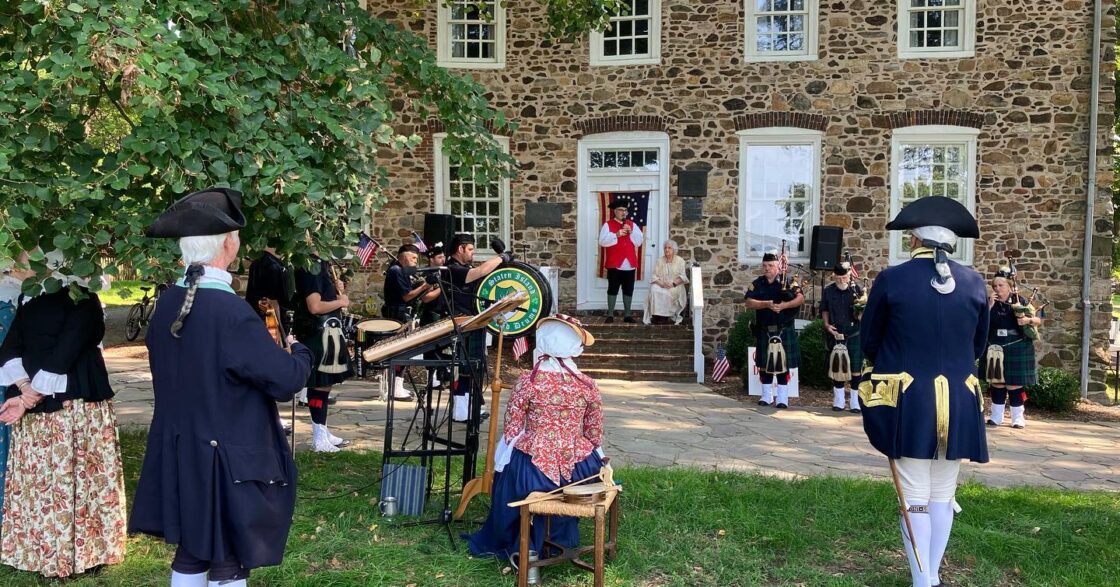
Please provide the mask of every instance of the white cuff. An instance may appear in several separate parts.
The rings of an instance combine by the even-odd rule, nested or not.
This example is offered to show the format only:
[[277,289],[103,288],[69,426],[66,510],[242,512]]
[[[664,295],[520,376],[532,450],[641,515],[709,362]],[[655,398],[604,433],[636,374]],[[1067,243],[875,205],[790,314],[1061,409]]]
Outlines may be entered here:
[[63,374],[55,374],[44,370],[40,370],[31,381],[32,388],[38,393],[42,395],[52,395],[66,393],[67,383],[67,375]]
[[596,448],[594,452],[597,453],[600,458],[605,458],[605,455],[603,450],[601,446]]
[[23,379],[30,379],[23,365],[22,358],[18,357],[8,360],[0,369],[0,385],[5,386],[9,386]]

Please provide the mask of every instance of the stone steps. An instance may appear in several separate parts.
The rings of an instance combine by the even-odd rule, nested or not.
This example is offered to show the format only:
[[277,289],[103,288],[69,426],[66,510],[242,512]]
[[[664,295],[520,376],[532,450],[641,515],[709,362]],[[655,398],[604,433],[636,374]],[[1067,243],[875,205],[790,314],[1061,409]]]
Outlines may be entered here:
[[603,315],[584,316],[578,317],[596,337],[596,344],[586,350],[579,360],[580,369],[592,377],[633,381],[654,381],[695,382],[695,374],[692,370],[692,355],[693,341],[691,328],[683,326],[647,325],[640,323],[626,323],[617,318],[613,324],[605,324]]

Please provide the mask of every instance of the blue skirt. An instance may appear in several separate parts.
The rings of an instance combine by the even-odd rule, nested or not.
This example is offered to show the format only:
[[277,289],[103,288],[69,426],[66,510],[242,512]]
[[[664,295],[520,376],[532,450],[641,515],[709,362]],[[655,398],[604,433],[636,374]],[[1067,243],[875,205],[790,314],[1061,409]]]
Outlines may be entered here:
[[[468,540],[469,552],[476,556],[494,556],[509,558],[510,554],[519,551],[520,529],[520,508],[510,508],[506,504],[523,499],[536,490],[546,492],[556,489],[560,486],[554,483],[533,464],[530,456],[514,448],[510,461],[501,473],[495,473],[492,489],[492,505],[488,517],[479,531],[463,537]],[[548,540],[565,547],[573,547],[579,544],[578,518],[554,516],[551,522],[551,535]],[[603,463],[597,452],[593,452],[575,466],[571,479],[561,479],[561,486],[600,473]],[[544,540],[544,524],[534,522],[531,526],[530,549],[541,553]]]

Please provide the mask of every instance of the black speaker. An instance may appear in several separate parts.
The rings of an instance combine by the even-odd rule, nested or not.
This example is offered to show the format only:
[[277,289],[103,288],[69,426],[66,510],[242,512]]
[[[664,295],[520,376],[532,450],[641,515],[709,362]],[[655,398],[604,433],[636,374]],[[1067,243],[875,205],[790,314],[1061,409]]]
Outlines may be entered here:
[[843,246],[843,228],[834,226],[814,226],[812,230],[811,241],[810,266],[811,270],[831,270],[840,263],[841,254]]
[[425,213],[423,237],[427,245],[433,245],[442,242],[445,250],[450,247],[452,238],[456,232],[455,217],[449,214],[445,214]]

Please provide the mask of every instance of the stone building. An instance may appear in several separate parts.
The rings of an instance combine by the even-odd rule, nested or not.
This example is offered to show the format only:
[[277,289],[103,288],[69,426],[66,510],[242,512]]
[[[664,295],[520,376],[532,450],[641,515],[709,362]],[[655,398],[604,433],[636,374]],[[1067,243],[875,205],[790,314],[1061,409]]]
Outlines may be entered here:
[[[843,226],[845,248],[868,275],[905,257],[901,237],[894,241],[883,227],[905,201],[931,193],[957,198],[977,215],[984,238],[964,245],[958,257],[988,275],[1003,263],[1005,250],[1020,249],[1019,275],[1052,300],[1039,349],[1041,363],[1078,373],[1080,356],[1082,262],[1088,188],[1091,73],[1101,67],[1097,189],[1092,224],[1092,346],[1107,347],[1111,237],[1112,18],[1112,3],[1106,3],[1100,64],[1092,63],[1093,1],[943,0],[632,0],[633,14],[615,18],[611,29],[570,44],[546,39],[544,8],[534,0],[506,0],[488,21],[473,8],[478,1],[432,2],[402,12],[398,2],[370,1],[369,11],[429,39],[443,66],[462,69],[489,89],[491,104],[519,122],[517,133],[502,139],[523,167],[517,177],[498,186],[478,186],[459,180],[442,155],[439,121],[403,119],[397,128],[424,136],[422,148],[387,160],[392,179],[388,204],[374,215],[372,231],[392,246],[422,228],[424,212],[474,212],[479,233],[501,235],[530,263],[561,268],[559,296],[562,311],[603,308],[606,283],[594,275],[600,192],[649,192],[646,256],[651,264],[665,238],[676,239],[685,258],[702,265],[706,298],[704,333],[708,346],[724,338],[747,283],[756,275],[761,253],[787,239],[795,263],[807,263],[811,226]],[[1101,390],[1104,366],[1097,351],[1093,359],[1093,390]]]

